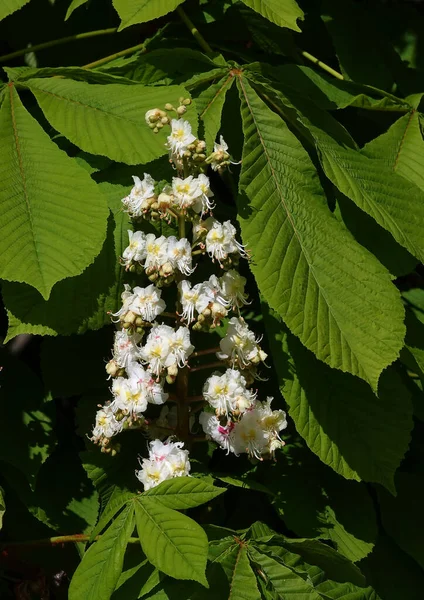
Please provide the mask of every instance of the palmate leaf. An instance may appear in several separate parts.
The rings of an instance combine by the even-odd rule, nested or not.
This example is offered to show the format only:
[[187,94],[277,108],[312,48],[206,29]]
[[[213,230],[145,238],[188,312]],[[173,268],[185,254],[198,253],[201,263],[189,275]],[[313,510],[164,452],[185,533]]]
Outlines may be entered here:
[[115,520],[103,536],[89,548],[85,554],[72,579],[69,590],[69,600],[109,600],[116,586],[123,568],[124,556],[128,541],[134,529],[134,514],[132,506],[125,509]]
[[58,281],[81,273],[100,252],[105,236],[108,211],[105,198],[86,172],[54,144],[40,126],[24,108],[13,85],[8,85],[8,93],[0,111],[0,129],[1,149],[0,172],[2,183],[0,194],[1,215],[0,224],[0,276],[9,281],[25,282],[34,287],[47,299],[54,284]]
[[26,4],[31,0],[2,0],[0,4],[0,20],[4,19],[4,18],[18,10],[22,8]]
[[[166,154],[166,128],[155,135],[145,122],[145,111],[156,107],[163,108],[167,101],[176,104],[179,98],[188,96],[188,92],[181,86],[155,87],[150,88],[140,85],[105,84],[90,84],[62,78],[30,79],[23,84],[32,91],[45,115],[54,128],[86,152],[107,156],[113,160],[133,165],[147,162]],[[195,111],[189,110],[186,116],[193,126],[195,133],[197,118]]]
[[121,20],[119,31],[131,25],[142,23],[161,17],[175,10],[184,0],[113,0],[113,4]]
[[242,0],[245,4],[272,22],[281,27],[286,27],[296,31],[301,31],[297,24],[297,20],[303,18],[303,12],[294,0]]
[[207,587],[208,585],[205,575],[206,564],[208,551],[208,542],[205,532],[196,522],[184,515],[165,507],[155,499],[143,495],[134,502],[137,529],[143,551],[151,563],[166,574],[178,579],[187,579],[197,581]]
[[290,329],[318,358],[332,367],[354,374],[369,382],[375,391],[381,371],[396,359],[402,346],[405,331],[403,321],[404,312],[399,293],[391,282],[390,275],[373,256],[355,242],[329,212],[317,174],[307,153],[282,120],[265,105],[245,79],[239,80],[245,138],[240,185],[239,211],[243,240],[252,253],[252,269],[261,292],[268,303],[284,320]]
[[375,396],[364,382],[347,374],[332,371],[320,362],[291,335],[282,330],[278,333],[278,322],[266,317],[267,330],[282,392],[289,406],[289,411],[299,433],[305,440],[310,449],[326,464],[347,479],[361,480],[382,483],[390,492],[395,493],[394,475],[408,447],[413,423],[410,393],[394,368],[387,369],[382,376],[379,388],[379,397]]

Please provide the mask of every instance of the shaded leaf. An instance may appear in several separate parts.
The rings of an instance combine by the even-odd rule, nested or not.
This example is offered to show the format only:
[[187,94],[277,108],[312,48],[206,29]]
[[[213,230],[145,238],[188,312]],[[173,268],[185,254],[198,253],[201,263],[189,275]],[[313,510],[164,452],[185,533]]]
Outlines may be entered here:
[[0,7],[0,21],[6,17],[16,11],[20,9],[31,0],[2,0]]
[[296,21],[303,18],[303,12],[294,0],[242,0],[245,4],[272,22],[281,27],[287,27],[295,31],[300,31]]
[[119,31],[131,25],[142,23],[156,19],[165,15],[173,10],[185,0],[113,0],[113,4],[121,20]]

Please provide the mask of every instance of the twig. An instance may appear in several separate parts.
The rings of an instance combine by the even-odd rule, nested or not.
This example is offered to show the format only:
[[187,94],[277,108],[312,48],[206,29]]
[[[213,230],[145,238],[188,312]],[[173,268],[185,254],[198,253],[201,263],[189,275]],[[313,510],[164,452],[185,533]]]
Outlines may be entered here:
[[344,80],[344,76],[340,73],[321,61],[317,58],[309,53],[305,51],[302,51],[301,54],[307,59],[324,70],[328,73],[340,80]]
[[207,42],[203,37],[190,19],[180,5],[176,10],[182,20],[198,43],[200,47],[204,50],[207,55],[213,55],[213,50]]
[[213,354],[220,351],[220,349],[219,347],[216,347],[208,349],[198,351],[193,353],[190,357],[191,358],[195,358],[201,356],[207,355],[209,354]]
[[5,62],[26,54],[29,52],[34,52],[73,41],[90,38],[98,36],[112,34],[117,32],[117,28],[106,29],[93,31],[76,34],[47,42],[24,48],[2,56],[0,56],[0,62]]
[[[0,548],[4,551],[8,548],[18,547],[49,546],[59,545],[69,543],[86,542],[90,540],[91,536],[84,534],[72,534],[74,535],[58,536],[36,540],[25,541],[7,542],[0,544]],[[129,539],[129,543],[139,543],[139,538],[133,537]],[[94,538],[95,542],[103,536],[99,535]]]

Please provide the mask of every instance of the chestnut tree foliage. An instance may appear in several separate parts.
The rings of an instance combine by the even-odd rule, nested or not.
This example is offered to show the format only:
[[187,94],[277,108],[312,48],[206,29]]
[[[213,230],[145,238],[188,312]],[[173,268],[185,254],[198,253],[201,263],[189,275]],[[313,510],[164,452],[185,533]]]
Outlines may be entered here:
[[0,165],[0,270],[2,302],[0,372],[0,597],[78,600],[289,600],[419,600],[423,590],[424,412],[424,57],[423,53],[424,9],[418,2],[348,0],[1,0]]

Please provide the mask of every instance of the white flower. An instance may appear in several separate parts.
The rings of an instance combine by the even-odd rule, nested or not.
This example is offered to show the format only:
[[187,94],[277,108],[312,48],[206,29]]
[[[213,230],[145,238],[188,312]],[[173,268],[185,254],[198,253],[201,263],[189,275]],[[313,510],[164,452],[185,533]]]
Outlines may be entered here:
[[213,194],[210,188],[210,181],[208,177],[204,174],[200,174],[197,178],[197,183],[199,194],[193,206],[195,212],[203,214],[211,210],[215,207],[215,203],[209,198],[213,198]]
[[146,237],[146,250],[145,269],[159,269],[167,260],[167,255],[168,245],[167,238],[161,235],[158,239],[154,234],[148,234]]
[[247,296],[244,290],[247,279],[242,276],[235,270],[231,269],[224,274],[219,280],[223,295],[232,307],[236,308],[246,304],[248,305]]
[[188,457],[188,451],[183,449],[184,444],[181,442],[172,442],[170,437],[164,443],[157,439],[150,442],[149,459],[143,459],[141,465],[142,469],[136,473],[136,477],[143,483],[145,491],[168,479],[183,476],[188,476],[190,471],[190,465]]
[[231,360],[233,364],[237,363],[240,367],[245,368],[253,364],[257,364],[266,359],[266,353],[262,351],[259,345],[260,339],[256,338],[254,333],[250,329],[242,318],[232,317],[229,322],[226,336],[220,342],[221,352],[217,352],[217,357],[221,360]]
[[253,403],[254,395],[246,389],[246,381],[239,371],[232,369],[227,369],[226,374],[215,373],[204,382],[203,395],[206,401],[215,409],[217,416],[227,415],[235,411],[240,410],[239,405],[243,406],[246,402],[245,399],[249,397]]
[[119,318],[122,315],[126,314],[130,309],[130,305],[133,299],[133,294],[131,288],[128,284],[124,284],[124,290],[121,294],[121,299],[123,303],[122,307],[115,313],[111,313],[113,317],[118,317],[118,319],[112,321],[114,322],[119,322]]
[[269,437],[262,427],[260,415],[258,410],[254,409],[244,413],[241,419],[237,424],[234,431],[234,446],[237,454],[246,452],[250,456],[261,460],[261,455],[265,453],[268,445]]
[[150,371],[145,369],[138,363],[132,363],[128,369],[128,374],[131,379],[135,379],[138,384],[143,386],[145,396],[148,402],[157,405],[162,405],[167,401],[169,394],[165,393],[161,384],[157,382]]
[[213,170],[216,171],[226,164],[230,163],[230,156],[228,152],[228,146],[221,134],[219,144],[215,142],[214,145],[214,151],[211,155],[209,161]]
[[139,262],[143,261],[146,255],[146,236],[143,231],[139,231],[133,232],[129,230],[128,232],[129,238],[129,246],[124,250],[123,257],[123,264],[128,267],[132,261]]
[[140,341],[142,336],[138,334],[129,334],[124,328],[122,330],[115,332],[113,351],[113,358],[119,367],[127,369],[131,363],[137,360],[139,353],[139,349],[137,345]]
[[189,145],[195,141],[196,137],[192,133],[191,126],[189,122],[183,119],[175,120],[177,119],[171,119],[171,133],[167,139],[167,145],[171,153],[181,158]]
[[151,284],[145,288],[135,287],[131,303],[130,304],[130,310],[136,314],[141,316],[144,321],[152,322],[155,318],[165,310],[166,306],[165,302],[161,298],[161,291],[155,285]]
[[115,398],[113,402],[113,410],[123,410],[130,414],[139,415],[143,413],[147,408],[147,395],[143,381],[131,376],[129,379],[119,378],[115,379],[112,386],[112,393],[114,394]]
[[177,207],[183,210],[192,206],[201,193],[202,193],[199,187],[199,181],[192,176],[190,176],[185,179],[181,179],[175,176],[172,181],[172,191],[174,196],[175,204]]
[[123,421],[117,421],[111,406],[110,405],[106,405],[97,411],[96,416],[95,425],[92,432],[92,436],[90,439],[95,442],[99,441],[103,438],[111,438],[122,430],[123,426]]
[[257,408],[261,421],[261,425],[268,437],[268,445],[267,452],[272,456],[274,456],[275,451],[285,445],[285,442],[280,438],[279,433],[287,427],[286,413],[282,410],[278,410],[272,411],[271,409],[272,397],[268,397],[266,401],[267,402],[257,403]]
[[172,266],[177,267],[179,271],[186,275],[190,275],[194,270],[192,267],[192,259],[191,246],[189,242],[185,237],[178,240],[173,236],[168,237],[168,251],[167,255]]
[[235,425],[232,421],[229,420],[226,425],[221,425],[220,421],[215,414],[204,411],[199,415],[199,421],[205,434],[217,443],[224,449],[226,450],[228,455],[231,452],[235,453],[233,442],[233,433]]
[[208,281],[202,282],[199,296],[196,302],[196,309],[199,314],[203,313],[208,308],[210,308],[213,317],[219,319],[226,316],[228,303],[224,297],[218,279],[215,275],[211,275]]
[[185,366],[188,358],[192,353],[195,347],[191,344],[190,337],[190,330],[186,327],[179,327],[178,330],[173,333],[170,339],[170,351],[165,365],[168,367],[175,365],[181,368]]
[[172,328],[165,325],[155,325],[152,329],[146,341],[146,344],[140,350],[140,357],[149,367],[150,371],[158,377],[166,366],[166,362],[170,352],[171,339],[174,332]]
[[143,211],[148,209],[150,205],[147,201],[154,196],[154,190],[155,182],[151,176],[145,173],[142,181],[138,176],[133,176],[134,186],[128,196],[122,200],[122,202],[128,212],[134,217],[142,216]]
[[184,280],[178,284],[178,286],[180,301],[183,311],[181,317],[189,323],[194,320],[194,314],[196,307],[198,301],[201,293],[202,288],[202,284],[196,284],[192,289],[190,281]]

